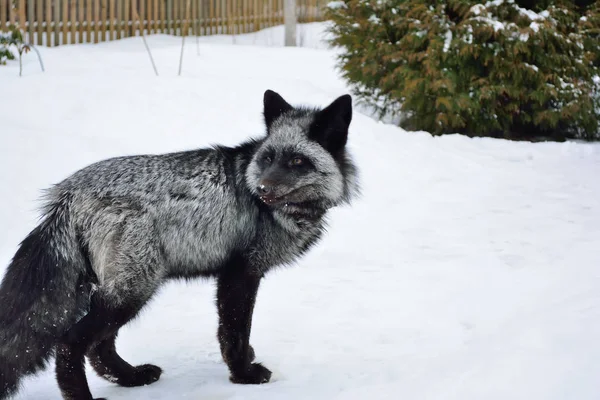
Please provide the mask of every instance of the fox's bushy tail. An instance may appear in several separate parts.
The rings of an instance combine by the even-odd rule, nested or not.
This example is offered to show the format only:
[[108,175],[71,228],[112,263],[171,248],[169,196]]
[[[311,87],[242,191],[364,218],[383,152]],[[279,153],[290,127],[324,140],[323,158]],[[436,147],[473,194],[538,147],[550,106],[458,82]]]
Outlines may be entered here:
[[57,339],[87,310],[91,283],[89,261],[79,240],[73,223],[68,211],[70,199],[64,196],[48,206],[42,221],[21,243],[8,268],[0,286],[0,399],[5,399],[17,392],[21,378],[44,368],[52,355]]

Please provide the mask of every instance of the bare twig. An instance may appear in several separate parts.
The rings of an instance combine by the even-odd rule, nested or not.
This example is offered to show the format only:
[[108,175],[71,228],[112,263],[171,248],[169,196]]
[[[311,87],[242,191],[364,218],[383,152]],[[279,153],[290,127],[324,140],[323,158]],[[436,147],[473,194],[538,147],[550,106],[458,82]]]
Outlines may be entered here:
[[[196,38],[196,44],[197,54],[199,57],[200,53],[199,36],[202,28],[200,26],[199,18],[196,18],[195,20],[194,31]],[[201,4],[198,4],[198,7],[201,7]]]
[[149,47],[147,43],[143,29],[143,26],[140,19],[136,9],[132,8],[133,13],[135,18],[138,22],[140,29],[140,33],[142,37],[143,41],[144,44],[147,51],[156,76],[158,76],[159,75]]
[[38,57],[39,62],[41,67],[42,72],[45,72],[45,70],[41,56],[41,54],[39,52],[33,45],[29,44],[28,45],[29,47],[35,51]]
[[186,19],[184,27],[182,31],[182,43],[180,57],[179,70],[178,75],[181,76],[183,57],[185,40],[185,36],[190,32],[188,32],[189,28],[189,16],[190,4],[190,0],[187,0],[186,5]]
[[179,65],[178,76],[181,76],[182,66],[184,50],[185,39],[185,35],[183,33],[182,36],[182,43],[181,48]]

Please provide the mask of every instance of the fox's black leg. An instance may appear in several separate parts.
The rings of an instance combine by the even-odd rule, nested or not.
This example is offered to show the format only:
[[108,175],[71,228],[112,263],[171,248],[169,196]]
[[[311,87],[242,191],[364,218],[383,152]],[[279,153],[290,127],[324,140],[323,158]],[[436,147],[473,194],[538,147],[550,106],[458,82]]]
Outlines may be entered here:
[[56,357],[56,374],[58,382],[63,398],[67,400],[91,400],[92,398],[85,374],[84,363],[84,351],[81,346],[72,344],[62,343],[57,346]]
[[243,261],[230,263],[218,277],[217,300],[219,319],[218,337],[220,344],[223,359],[227,364],[231,374],[230,379],[233,383],[258,384],[268,382],[271,376],[271,371],[258,363],[252,363],[254,356],[254,351],[249,343],[254,305],[261,277],[261,274],[251,271]]
[[92,399],[85,373],[84,364],[84,356],[93,345],[115,335],[119,328],[136,316],[145,302],[132,302],[114,307],[106,304],[94,295],[90,311],[61,338],[57,347],[56,366],[56,376],[59,387],[65,400],[88,400]]
[[116,350],[115,346],[116,334],[115,334],[93,346],[90,350],[87,355],[93,368],[99,376],[111,382],[127,387],[141,386],[150,384],[158,380],[162,372],[161,368],[150,364],[147,364],[134,367],[120,357]]

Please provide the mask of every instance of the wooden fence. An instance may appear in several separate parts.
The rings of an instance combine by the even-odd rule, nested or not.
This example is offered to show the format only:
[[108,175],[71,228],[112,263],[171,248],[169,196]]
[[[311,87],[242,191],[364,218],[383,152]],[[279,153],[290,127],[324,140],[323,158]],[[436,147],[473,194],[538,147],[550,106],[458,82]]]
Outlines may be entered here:
[[[162,33],[176,35],[188,34],[193,35],[233,34],[248,33],[283,23],[283,0],[0,0],[0,32],[7,31],[10,24],[18,23],[28,42],[37,45],[56,46],[62,44],[87,43],[96,43],[140,35],[140,29],[146,34]],[[322,20],[322,8],[327,0],[297,0],[297,14],[299,22],[310,22]]]

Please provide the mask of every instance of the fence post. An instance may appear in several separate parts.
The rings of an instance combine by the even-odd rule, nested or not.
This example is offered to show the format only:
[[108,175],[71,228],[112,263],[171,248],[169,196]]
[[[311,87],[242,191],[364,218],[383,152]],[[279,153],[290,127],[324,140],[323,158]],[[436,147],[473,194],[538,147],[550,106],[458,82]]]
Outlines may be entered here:
[[296,46],[296,0],[284,0],[284,15],[285,37],[285,46]]
[[[33,45],[34,43],[34,23],[35,19],[34,12],[34,1],[32,0],[28,0],[27,11],[28,11],[27,15],[28,21],[28,42]],[[25,26],[23,24],[22,29],[25,30]],[[9,1],[9,6],[11,5],[11,1]]]

